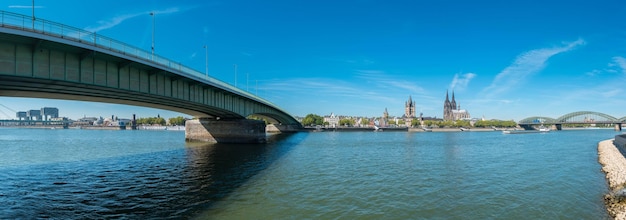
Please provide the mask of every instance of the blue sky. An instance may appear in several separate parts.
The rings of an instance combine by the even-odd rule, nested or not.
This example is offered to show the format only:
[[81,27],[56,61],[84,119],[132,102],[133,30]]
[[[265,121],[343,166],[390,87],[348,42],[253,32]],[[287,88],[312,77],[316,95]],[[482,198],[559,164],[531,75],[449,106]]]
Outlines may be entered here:
[[[233,65],[237,64],[237,86],[271,101],[294,115],[303,116],[309,113],[327,115],[333,112],[338,115],[381,116],[385,108],[394,116],[404,115],[404,102],[411,96],[416,102],[418,112],[441,118],[446,91],[455,92],[457,102],[476,118],[518,120],[531,116],[557,117],[575,111],[598,111],[620,118],[626,115],[626,22],[626,3],[619,1],[379,1],[372,0],[352,1],[126,1],[113,0],[85,3],[77,1],[55,0],[36,0],[35,17],[93,31],[150,51],[152,36],[152,18],[149,13],[155,11],[155,52],[174,61],[178,61],[201,72],[205,70],[205,51],[202,45],[208,45],[208,74],[230,84],[236,83]],[[174,117],[182,114],[161,110],[99,103],[0,97],[0,103],[15,110],[35,109],[45,106],[57,106],[62,114],[71,118],[118,115],[129,118],[134,112],[140,117]],[[6,0],[0,3],[2,10],[31,15],[31,1]],[[0,105],[0,110],[10,116],[15,114]]]

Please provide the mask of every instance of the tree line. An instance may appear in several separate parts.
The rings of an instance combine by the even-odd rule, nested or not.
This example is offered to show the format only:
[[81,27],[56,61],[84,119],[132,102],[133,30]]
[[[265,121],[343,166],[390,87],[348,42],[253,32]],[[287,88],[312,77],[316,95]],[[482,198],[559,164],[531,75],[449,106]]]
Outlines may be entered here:
[[[437,127],[441,128],[446,127],[478,127],[482,128],[497,127],[516,127],[517,123],[512,120],[508,121],[498,120],[490,120],[484,121],[480,120],[475,122],[473,126],[471,125],[470,121],[464,120],[450,121],[428,120],[424,120],[424,126],[429,127]],[[324,122],[324,117],[314,114],[307,114],[303,119],[301,123],[305,126],[328,125],[328,122]],[[353,118],[344,118],[339,120],[338,125],[341,126],[353,126],[356,124],[356,120]],[[396,120],[390,120],[386,123],[389,125],[404,125],[405,121],[401,118],[396,124]],[[416,127],[420,126],[420,122],[418,119],[414,119],[410,122],[412,127]],[[369,119],[362,119],[361,122],[362,125],[366,125],[370,123]]]
[[169,118],[167,122],[164,118],[158,117],[139,118],[136,120],[137,124],[159,125],[165,126],[168,121],[170,125],[184,125],[186,120],[184,117],[180,116],[172,118]]

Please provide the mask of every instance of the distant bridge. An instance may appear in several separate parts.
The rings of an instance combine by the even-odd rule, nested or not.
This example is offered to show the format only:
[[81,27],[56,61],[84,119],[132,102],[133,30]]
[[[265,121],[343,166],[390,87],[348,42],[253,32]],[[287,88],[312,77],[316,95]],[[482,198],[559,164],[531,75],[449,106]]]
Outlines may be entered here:
[[550,117],[536,116],[526,118],[519,121],[517,124],[526,129],[534,129],[533,126],[540,125],[555,125],[558,130],[561,130],[563,124],[569,124],[606,124],[615,125],[615,129],[621,131],[621,125],[626,122],[626,117],[619,118],[619,119],[610,115],[598,112],[588,111],[578,111],[576,112],[569,113],[555,119]]
[[285,131],[294,131],[301,127],[300,123],[284,110],[266,100],[197,71],[149,52],[109,38],[66,25],[28,16],[0,11],[0,96],[29,97],[101,102],[150,107],[185,113],[196,117],[187,128],[186,139],[215,142],[263,142],[265,138],[265,123],[245,118],[252,115],[265,117],[274,124],[272,128]]

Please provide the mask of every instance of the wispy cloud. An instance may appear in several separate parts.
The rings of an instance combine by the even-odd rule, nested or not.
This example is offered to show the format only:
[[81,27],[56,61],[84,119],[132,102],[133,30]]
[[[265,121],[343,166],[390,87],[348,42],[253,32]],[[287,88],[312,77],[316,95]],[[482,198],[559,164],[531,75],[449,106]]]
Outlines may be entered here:
[[459,75],[457,72],[454,77],[449,87],[450,90],[455,90],[455,88],[459,90],[464,90],[470,82],[476,75],[477,74],[471,73],[466,73],[462,75]]
[[613,57],[613,64],[618,67],[620,68],[622,73],[626,74],[626,58],[619,56],[615,56],[617,57]]
[[595,70],[590,71],[585,73],[585,75],[593,77],[594,76],[600,75],[603,71],[595,69]]
[[116,26],[129,19],[131,19],[140,16],[149,15],[154,12],[155,16],[156,16],[164,14],[170,14],[175,13],[180,11],[180,9],[178,8],[168,8],[170,9],[152,11],[148,11],[119,15],[107,20],[102,20],[97,22],[97,26],[91,26],[84,29],[90,32],[97,32],[115,27]]
[[364,79],[384,89],[395,89],[406,90],[410,94],[418,95],[419,94],[423,94],[425,90],[414,82],[411,82],[411,80],[404,79],[387,75],[384,71],[376,70],[357,70],[356,74],[358,78]]
[[550,48],[544,48],[527,51],[518,56],[512,64],[497,74],[492,83],[481,92],[486,96],[493,96],[496,94],[503,94],[512,90],[518,87],[525,82],[527,78],[539,72],[545,68],[547,60],[553,56],[562,53],[573,50],[573,49],[586,43],[582,38],[575,41],[567,43],[564,42],[563,45]]
[[[7,7],[12,8],[24,9],[26,9],[24,8],[30,9],[34,7],[31,5],[11,5]],[[44,6],[39,6],[35,5],[34,8],[38,9],[40,8],[44,8]]]
[[592,77],[607,73],[611,74],[620,73],[626,74],[626,58],[620,56],[616,56],[614,57],[613,57],[611,62],[609,62],[606,68],[602,69],[595,69],[591,71],[585,73],[585,75]]
[[[271,90],[285,92],[289,92],[285,94],[310,93],[314,93],[319,95],[319,97],[330,97],[363,98],[369,99],[378,98],[379,94],[374,91],[363,89],[348,82],[340,80],[327,78],[293,78],[295,79],[270,81],[264,84],[262,90]],[[299,86],[292,86],[297,85]]]
[[328,57],[324,58],[321,58],[324,60],[341,63],[358,66],[368,66],[376,63],[377,62],[373,60],[366,57],[355,58],[333,57]]
[[617,97],[622,94],[623,94],[623,90],[620,88],[617,88],[606,91],[603,91],[600,93],[603,97],[608,98]]

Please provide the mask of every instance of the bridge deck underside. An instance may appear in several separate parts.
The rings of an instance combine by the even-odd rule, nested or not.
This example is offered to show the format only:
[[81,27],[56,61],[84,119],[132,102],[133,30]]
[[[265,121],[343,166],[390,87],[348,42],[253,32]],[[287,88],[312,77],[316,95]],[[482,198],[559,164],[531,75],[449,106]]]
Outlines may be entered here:
[[95,48],[73,46],[45,38],[36,38],[4,33],[0,33],[0,96],[32,97],[89,101],[134,105],[170,110],[200,117],[214,117],[240,119],[253,114],[272,117],[280,123],[291,124],[298,123],[291,116],[275,108],[206,83],[193,77],[169,71],[168,69],[150,65],[150,63]]

